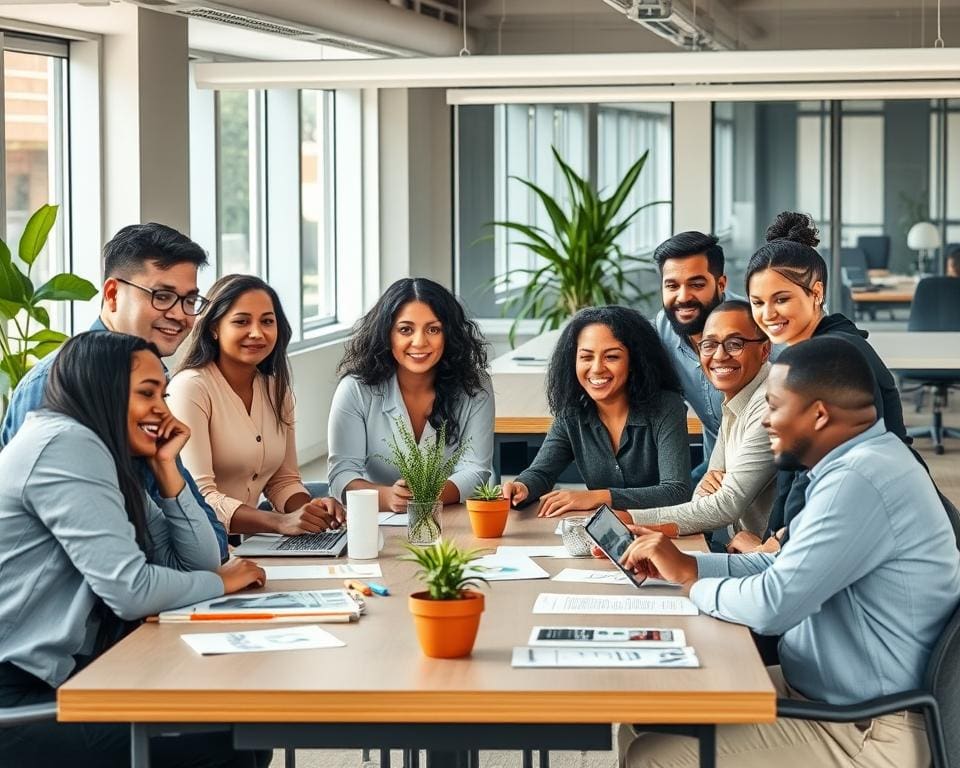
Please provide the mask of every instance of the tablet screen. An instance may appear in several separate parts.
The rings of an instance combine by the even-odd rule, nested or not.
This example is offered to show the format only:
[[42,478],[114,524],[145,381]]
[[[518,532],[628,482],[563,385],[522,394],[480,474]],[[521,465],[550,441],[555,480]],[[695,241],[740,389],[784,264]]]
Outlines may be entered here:
[[607,556],[636,586],[640,586],[645,578],[623,567],[620,563],[620,559],[634,539],[633,535],[607,505],[601,505],[585,526],[585,530]]

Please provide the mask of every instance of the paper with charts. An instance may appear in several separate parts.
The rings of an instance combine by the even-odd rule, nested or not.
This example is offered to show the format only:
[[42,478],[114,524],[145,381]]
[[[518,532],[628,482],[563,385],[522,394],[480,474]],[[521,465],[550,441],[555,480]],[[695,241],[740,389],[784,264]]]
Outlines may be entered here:
[[549,578],[548,572],[535,563],[530,557],[510,555],[490,554],[479,558],[471,562],[464,572],[464,576],[481,578],[490,581],[541,579]]
[[[551,579],[555,581],[566,582],[617,585],[631,585],[632,583],[622,572],[615,570],[596,570],[565,568]],[[676,587],[681,585],[676,583],[654,578],[648,578],[643,581],[643,586],[661,586]]]
[[357,578],[363,579],[370,578],[378,578],[382,576],[382,571],[379,563],[341,563],[343,564],[278,566],[263,566],[268,582],[282,580],[340,579]]
[[688,598],[679,596],[597,595],[540,593],[533,608],[533,614],[621,615],[698,615],[698,609]]
[[180,636],[193,650],[202,655],[217,655],[221,654],[343,647],[345,643],[318,626],[310,625],[298,627],[291,627],[243,632],[209,633],[205,634],[186,634]]
[[358,619],[362,608],[345,589],[329,589],[325,590],[249,593],[230,595],[159,613],[159,622],[224,621],[299,621],[310,622],[349,621]]
[[662,648],[687,646],[684,630],[676,628],[644,627],[606,627],[534,626],[528,641],[528,646],[595,648]]
[[514,546],[502,545],[497,548],[496,554],[500,555],[515,556],[538,557],[565,558],[572,559],[572,557],[562,545],[558,546]]
[[698,668],[700,664],[693,647],[655,649],[577,648],[514,647],[511,666],[523,668]]

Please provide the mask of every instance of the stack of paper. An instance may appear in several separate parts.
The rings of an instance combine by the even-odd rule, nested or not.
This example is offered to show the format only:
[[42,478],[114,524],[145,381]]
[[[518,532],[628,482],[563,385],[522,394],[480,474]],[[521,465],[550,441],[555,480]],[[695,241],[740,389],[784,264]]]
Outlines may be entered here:
[[263,566],[268,582],[280,580],[340,579],[346,579],[355,578],[359,579],[376,578],[383,576],[380,564],[340,563],[342,564],[282,566]]
[[463,574],[468,577],[478,577],[487,581],[518,580],[549,578],[549,573],[539,566],[529,556],[506,555],[498,553],[484,556],[473,561]]
[[346,622],[358,619],[361,611],[360,606],[345,589],[275,592],[227,596],[160,613],[159,622],[219,621],[226,622],[303,621],[322,622]]

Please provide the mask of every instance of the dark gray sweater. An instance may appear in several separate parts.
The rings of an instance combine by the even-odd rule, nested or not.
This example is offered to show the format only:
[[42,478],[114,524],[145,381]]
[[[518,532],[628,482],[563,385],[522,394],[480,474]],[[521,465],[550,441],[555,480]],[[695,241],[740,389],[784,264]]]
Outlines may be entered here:
[[662,391],[656,403],[643,411],[631,409],[616,455],[612,451],[609,435],[594,408],[562,413],[556,417],[532,465],[516,478],[529,488],[531,501],[553,488],[557,478],[571,462],[575,461],[588,489],[610,489],[614,509],[640,508],[679,504],[691,497],[690,459],[686,419],[687,409],[682,398],[677,393]]

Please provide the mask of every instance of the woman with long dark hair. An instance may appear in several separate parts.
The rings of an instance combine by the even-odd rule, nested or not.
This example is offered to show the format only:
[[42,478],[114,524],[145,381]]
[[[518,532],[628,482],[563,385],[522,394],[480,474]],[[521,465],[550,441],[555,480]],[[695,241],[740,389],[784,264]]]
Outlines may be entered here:
[[404,278],[391,285],[372,309],[357,323],[337,371],[341,379],[334,396],[329,423],[329,480],[332,494],[340,500],[347,489],[377,488],[382,510],[405,511],[411,496],[395,468],[382,458],[389,453],[389,441],[397,432],[396,419],[402,419],[417,441],[433,440],[442,426],[445,430],[448,456],[462,443],[467,446],[440,498],[446,504],[465,501],[475,486],[490,479],[493,448],[494,400],[489,378],[485,343],[476,324],[467,318],[457,299],[444,287],[426,278]]
[[[254,533],[265,532],[295,535],[338,527],[343,520],[343,509],[332,499],[314,499],[302,482],[297,463],[291,374],[286,352],[293,332],[275,290],[257,276],[235,274],[221,277],[208,293],[208,307],[195,324],[184,360],[169,386],[171,410],[190,427],[194,437],[183,453],[183,462],[195,479],[205,499],[231,533]],[[257,509],[261,493],[265,494],[275,511]]]
[[[54,701],[57,687],[146,616],[263,583],[264,571],[250,561],[237,561],[221,567],[216,536],[177,468],[177,457],[191,432],[169,412],[164,399],[165,377],[157,348],[139,337],[96,331],[68,340],[51,367],[42,410],[31,414],[0,456],[0,623],[0,707]],[[0,765],[60,766],[65,755],[76,766],[121,766],[129,764],[129,728],[122,725],[43,722],[0,730]],[[263,755],[233,752],[228,739],[204,736],[157,740],[152,756],[159,765],[264,765]],[[159,507],[145,491],[141,463],[145,461],[156,480],[161,498]]]
[[[531,466],[504,487],[504,494],[514,505],[540,498],[539,516],[553,516],[576,510],[591,510],[604,503],[617,509],[669,506],[690,499],[690,462],[685,409],[679,380],[653,326],[638,311],[617,305],[583,309],[575,315],[564,329],[551,358],[547,378],[547,399],[555,419]],[[551,491],[562,471],[574,461],[588,489]]]
[[[884,421],[887,429],[908,443],[901,401],[894,377],[867,340],[867,334],[841,313],[826,314],[827,266],[816,247],[819,243],[819,234],[813,219],[807,214],[786,211],[779,214],[766,232],[766,242],[752,256],[746,269],[746,288],[755,321],[773,343],[791,346],[811,338],[829,336],[843,339],[851,343],[864,355],[874,374],[877,384],[874,397],[878,417]],[[806,473],[783,469],[778,475],[778,490],[767,529],[772,532],[781,531],[805,506]],[[759,544],[759,538],[741,532],[732,543],[737,551],[744,551]]]

